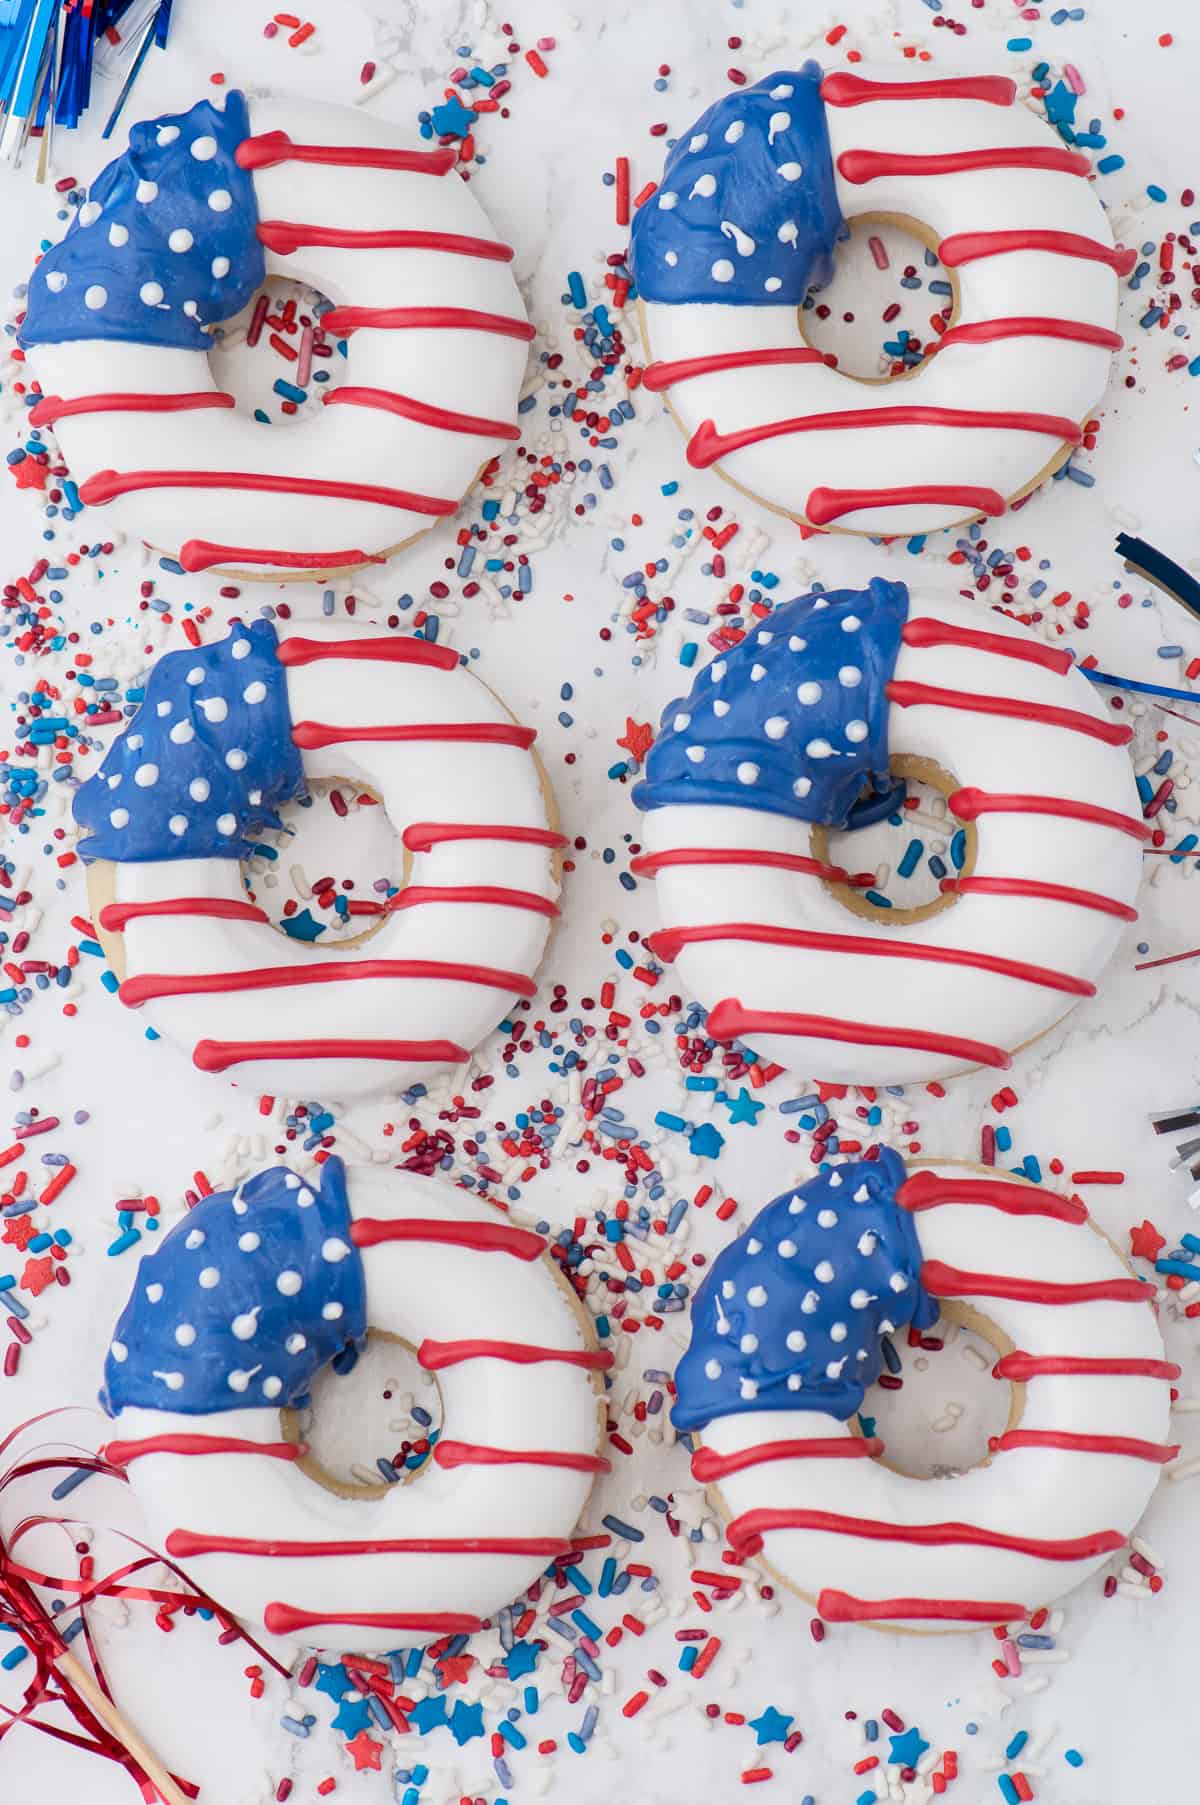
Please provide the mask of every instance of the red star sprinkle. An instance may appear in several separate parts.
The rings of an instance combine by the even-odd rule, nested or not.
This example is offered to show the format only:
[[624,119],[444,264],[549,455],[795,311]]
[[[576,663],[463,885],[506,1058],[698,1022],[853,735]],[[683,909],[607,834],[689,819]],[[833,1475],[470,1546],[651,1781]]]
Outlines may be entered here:
[[1135,1256],[1152,1262],[1156,1260],[1161,1250],[1166,1244],[1165,1239],[1147,1218],[1139,1227],[1131,1227],[1129,1232],[1131,1253]]
[[444,1658],[436,1667],[440,1686],[444,1690],[451,1685],[465,1683],[471,1668],[474,1664],[474,1657],[467,1654]]
[[48,475],[48,466],[33,456],[26,456],[22,461],[9,467],[15,479],[18,489],[45,489]]
[[369,1737],[364,1729],[359,1731],[353,1739],[347,1741],[345,1746],[353,1761],[356,1771],[373,1770],[381,1770],[382,1744]]
[[36,1297],[46,1288],[55,1285],[55,1269],[53,1260],[48,1257],[27,1260],[20,1283],[22,1287]]
[[23,1252],[38,1232],[28,1213],[8,1218],[5,1222],[0,1240]]
[[847,1086],[824,1083],[817,1081],[814,1087],[821,1102],[823,1103],[844,1098],[847,1093]]
[[640,763],[644,761],[646,755],[654,741],[654,731],[650,724],[639,724],[631,717],[627,717],[625,735],[617,739],[617,745],[628,750],[633,758]]

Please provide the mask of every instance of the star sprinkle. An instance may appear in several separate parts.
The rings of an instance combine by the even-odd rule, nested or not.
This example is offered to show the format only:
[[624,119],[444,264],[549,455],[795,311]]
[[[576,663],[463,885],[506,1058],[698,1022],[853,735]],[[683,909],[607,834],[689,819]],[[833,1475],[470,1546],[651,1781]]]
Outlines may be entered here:
[[1144,1219],[1140,1227],[1134,1226],[1129,1230],[1130,1246],[1132,1255],[1152,1262],[1156,1260],[1161,1250],[1166,1244],[1165,1239],[1148,1219]]
[[365,1731],[367,1725],[372,1721],[369,1709],[364,1701],[343,1697],[331,1726],[349,1739]]
[[749,1720],[749,1727],[755,1731],[757,1745],[761,1747],[769,1743],[784,1742],[788,1737],[793,1719],[791,1715],[785,1715],[769,1705],[756,1719]]
[[484,1736],[483,1707],[479,1702],[469,1705],[460,1699],[456,1703],[453,1711],[448,1720],[449,1727],[457,1743],[461,1747],[471,1740]]
[[639,724],[631,717],[626,717],[626,730],[624,735],[616,740],[617,745],[627,750],[638,763],[643,762],[655,737],[654,729],[649,723]]
[[380,1770],[383,1745],[370,1737],[364,1728],[346,1742],[346,1750],[353,1760],[355,1771]]
[[724,1144],[724,1138],[711,1123],[703,1123],[691,1132],[688,1144],[690,1153],[699,1157],[717,1158]]
[[38,1231],[32,1221],[30,1215],[26,1213],[8,1218],[5,1222],[0,1240],[14,1247],[23,1253],[31,1240],[36,1237]]
[[475,1662],[474,1657],[468,1654],[444,1657],[436,1666],[435,1670],[440,1688],[446,1689],[452,1685],[464,1683]]
[[408,1714],[410,1724],[423,1734],[447,1724],[446,1701],[444,1695],[438,1694],[420,1700]]
[[535,1671],[539,1649],[537,1645],[528,1641],[515,1641],[504,1660],[504,1665],[511,1681]]
[[765,1103],[755,1101],[745,1087],[741,1087],[735,1100],[725,1097],[725,1104],[729,1111],[729,1125],[745,1124],[755,1127],[759,1113],[766,1107]]
[[26,1262],[20,1283],[22,1287],[36,1297],[55,1283],[54,1274],[54,1260],[48,1256],[32,1258]]
[[464,107],[456,96],[432,110],[432,122],[435,133],[440,136],[466,137],[474,124],[477,116],[474,110]]
[[921,1757],[931,1745],[919,1733],[915,1726],[911,1726],[901,1734],[891,1734],[890,1739],[891,1751],[889,1759],[891,1763],[914,1769]]
[[48,474],[48,465],[38,458],[27,456],[19,462],[9,466],[18,490],[45,490]]
[[291,917],[284,917],[279,924],[282,930],[288,937],[304,942],[313,942],[326,931],[326,924],[317,922],[307,907]]
[[340,1701],[343,1695],[350,1687],[351,1683],[344,1667],[339,1663],[327,1664],[318,1662],[317,1673],[314,1684],[316,1690],[324,1693],[336,1702]]

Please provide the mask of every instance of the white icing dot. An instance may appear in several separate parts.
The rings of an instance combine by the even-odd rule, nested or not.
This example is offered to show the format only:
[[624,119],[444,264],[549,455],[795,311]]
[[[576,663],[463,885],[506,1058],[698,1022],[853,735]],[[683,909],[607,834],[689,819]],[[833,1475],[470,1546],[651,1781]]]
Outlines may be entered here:
[[762,680],[766,674],[766,667],[757,663],[751,669],[750,676],[752,681],[757,682]]
[[152,203],[158,196],[158,184],[150,180],[143,179],[138,182],[135,193],[137,201],[144,204]]
[[314,1193],[307,1187],[300,1187],[297,1193],[296,1202],[298,1208],[306,1208],[312,1206],[315,1201]]
[[763,1285],[756,1285],[749,1288],[747,1292],[747,1304],[752,1307],[762,1307],[767,1303],[768,1293]]
[[128,228],[118,223],[114,223],[109,226],[108,237],[109,243],[115,248],[121,248],[127,244],[129,237]]
[[229,1387],[239,1393],[245,1392],[248,1388],[250,1382],[251,1374],[243,1370],[235,1369],[229,1373],[227,1380]]
[[739,782],[745,785],[752,785],[757,781],[760,771],[760,767],[751,761],[743,761],[736,767],[736,775]]
[[188,818],[180,813],[170,816],[168,824],[170,832],[177,837],[181,836],[186,832],[188,825]]
[[875,1252],[878,1244],[878,1238],[873,1231],[865,1231],[859,1238],[857,1244],[857,1250],[861,1255],[868,1256]]
[[812,706],[820,700],[822,692],[820,684],[814,681],[808,681],[799,686],[796,693],[798,701],[805,706]]
[[718,683],[722,680],[726,673],[727,667],[724,660],[717,660],[710,667],[710,676],[713,683]]
[[750,1236],[747,1241],[747,1250],[749,1254],[755,1255],[762,1251],[762,1242],[756,1237]]
[[693,135],[689,142],[689,152],[697,153],[707,147],[708,137],[707,133],[698,133]]
[[211,786],[207,778],[199,777],[192,780],[189,784],[189,795],[194,801],[202,803],[208,799]]
[[164,291],[161,285],[154,281],[147,281],[140,286],[139,295],[143,303],[150,306],[157,306],[164,300]]
[[266,684],[261,681],[254,681],[243,692],[243,700],[251,706],[260,703],[266,698]]
[[229,836],[235,833],[237,829],[237,818],[233,813],[225,812],[217,818],[216,826],[218,833],[224,836]]
[[193,300],[184,300],[182,307],[182,312],[187,316],[191,318],[198,318],[199,309],[198,303]]
[[123,808],[118,808],[111,811],[109,816],[110,824],[117,829],[124,829],[129,823],[129,812]]
[[804,651],[807,647],[807,642],[804,638],[794,635],[789,637],[788,648],[791,652],[798,653]]
[[768,124],[768,143],[773,144],[775,137],[779,134],[789,129],[791,124],[791,117],[787,112],[780,111],[771,114]]
[[889,1279],[889,1285],[891,1290],[896,1293],[902,1293],[908,1289],[908,1279],[902,1272],[894,1272]]
[[842,630],[848,633],[857,632],[860,628],[862,623],[860,618],[854,615],[847,615],[841,624]]
[[821,1283],[831,1283],[835,1276],[835,1269],[828,1260],[822,1260],[814,1268],[814,1278]]
[[743,1400],[752,1401],[758,1397],[758,1386],[754,1380],[747,1378],[742,1378],[739,1387],[740,1395]]
[[234,641],[231,648],[231,655],[236,660],[240,660],[249,655],[251,648],[251,641],[244,637]]
[[850,1298],[851,1307],[857,1309],[864,1309],[872,1300],[872,1294],[865,1289],[860,1287],[853,1291]]
[[706,754],[704,746],[692,745],[687,748],[686,755],[689,761],[697,764],[704,761]]
[[657,204],[660,210],[672,210],[678,205],[678,194],[674,191],[663,191],[658,198]]
[[730,711],[730,704],[717,698],[713,703],[713,711],[715,716],[719,718],[724,718]]
[[786,1260],[795,1256],[798,1250],[796,1242],[786,1237],[778,1243],[777,1248],[778,1255]]
[[715,261],[711,268],[711,275],[714,280],[722,283],[730,281],[733,277],[735,272],[733,263],[729,260],[723,258]]
[[285,1349],[288,1354],[295,1355],[303,1351],[307,1345],[306,1337],[302,1333],[296,1332],[288,1336],[285,1343]]
[[826,1365],[825,1372],[826,1377],[832,1380],[839,1378],[846,1362],[844,1358],[842,1360],[831,1362]]
[[91,226],[100,217],[102,210],[101,204],[93,200],[88,200],[80,208],[77,215],[78,223],[81,227]]
[[186,228],[175,228],[168,236],[168,245],[171,251],[177,254],[183,254],[190,250],[194,243],[193,233]]
[[134,781],[137,786],[145,788],[153,787],[157,783],[159,775],[159,768],[156,764],[148,762],[138,766],[134,773]]
[[285,1269],[277,1275],[275,1282],[276,1288],[283,1296],[295,1296],[302,1287],[302,1275],[294,1269]]
[[338,1263],[350,1255],[351,1249],[344,1241],[337,1237],[329,1237],[322,1245],[322,1258],[326,1261],[332,1263]]
[[798,237],[798,227],[795,221],[790,220],[782,222],[777,231],[777,240],[781,243],[794,245]]
[[745,125],[743,120],[737,119],[728,126],[724,134],[725,141],[730,144],[737,144],[744,135]]
[[811,791],[812,786],[811,779],[802,777],[793,782],[793,792],[797,799],[804,799]]
[[869,726],[865,720],[855,719],[846,724],[845,737],[852,743],[860,743],[866,740],[869,734]]
[[190,721],[184,720],[176,723],[170,730],[169,737],[174,744],[186,744],[194,738],[194,727]]
[[174,125],[162,125],[156,131],[156,144],[160,147],[165,147],[175,142],[180,135],[179,127]]
[[113,773],[108,776],[106,780],[109,789],[113,790],[119,787],[122,780],[121,773]]
[[799,1391],[802,1387],[802,1380],[800,1374],[789,1374],[786,1381],[787,1389],[791,1391]]
[[756,1352],[759,1344],[758,1337],[750,1332],[740,1337],[739,1346],[740,1351],[744,1353],[751,1353]]
[[664,260],[669,267],[674,268],[678,262],[678,258],[677,253],[673,250],[669,250],[665,253]]
[[191,1347],[196,1341],[196,1330],[194,1326],[183,1322],[175,1329],[174,1338],[177,1344],[182,1347]]
[[145,1288],[145,1295],[148,1301],[155,1303],[161,1301],[164,1293],[162,1284],[157,1283],[150,1283]]
[[826,1229],[836,1226],[838,1219],[837,1213],[833,1209],[826,1208],[819,1211],[816,1219],[819,1226]]
[[112,1358],[118,1363],[124,1363],[128,1357],[128,1349],[122,1342],[115,1340],[111,1343],[110,1350]]
[[237,771],[242,770],[247,762],[247,754],[242,748],[232,748],[225,756],[225,763],[229,769]]
[[228,705],[223,697],[217,696],[206,698],[197,698],[197,704],[203,713],[206,720],[212,723],[219,723],[224,721],[228,714]]
[[736,1294],[736,1287],[732,1281],[727,1280],[722,1283],[722,1297],[727,1300],[731,1300]]
[[799,179],[803,172],[803,166],[797,161],[788,161],[778,166],[778,173],[786,181],[790,183]]
[[710,1380],[714,1381],[720,1378],[722,1371],[722,1367],[720,1362],[714,1358],[710,1358],[705,1365],[705,1376]]
[[197,1228],[189,1231],[185,1239],[185,1247],[189,1250],[195,1250],[206,1243],[206,1235],[204,1231]]
[[156,1371],[152,1375],[159,1379],[172,1391],[178,1391],[182,1389],[184,1382],[183,1374],[175,1371]]
[[841,1342],[845,1340],[848,1332],[846,1323],[841,1322],[836,1322],[830,1326],[830,1339],[835,1342]]
[[814,1314],[819,1307],[820,1298],[819,1293],[809,1289],[801,1303],[801,1312],[807,1314]]
[[86,290],[84,296],[85,306],[91,311],[101,310],[108,302],[108,291],[101,284],[92,284]]
[[829,741],[823,738],[817,738],[809,741],[805,749],[806,755],[814,759],[823,759],[832,756],[833,749]]
[[218,1268],[210,1266],[202,1269],[198,1276],[198,1283],[202,1289],[215,1289],[220,1281],[220,1273]]
[[788,1333],[786,1340],[786,1348],[792,1352],[803,1352],[807,1345],[807,1338],[802,1330],[794,1330]]
[[241,1251],[249,1253],[257,1251],[261,1244],[261,1237],[253,1231],[248,1231],[240,1236],[238,1240],[238,1246]]
[[258,1309],[255,1308],[234,1318],[231,1324],[231,1331],[235,1338],[245,1341],[250,1339],[256,1334]]
[[328,1302],[322,1308],[322,1316],[325,1321],[338,1321],[344,1313],[342,1304],[338,1302]]
[[769,98],[773,100],[783,100],[790,99],[794,93],[793,85],[784,83],[778,85],[769,91]]
[[788,1209],[789,1214],[795,1215],[804,1213],[807,1207],[807,1201],[803,1196],[796,1194],[792,1198],[789,1204]]
[[198,161],[210,161],[217,155],[217,145],[215,137],[207,134],[194,140],[190,147],[190,154]]
[[262,1390],[265,1396],[272,1399],[280,1395],[283,1389],[281,1380],[275,1376],[270,1376],[263,1380]]
[[764,725],[764,730],[768,738],[772,740],[779,740],[786,734],[789,724],[786,716],[773,716],[768,718]]
[[212,260],[211,269],[214,278],[220,279],[228,275],[231,267],[230,259],[225,256],[218,256]]
[[161,700],[156,705],[156,712],[159,718],[164,718],[172,712],[172,704],[170,700]]
[[780,278],[772,276],[767,278],[764,283],[764,287],[767,292],[775,292],[782,287],[782,282]]
[[711,198],[715,193],[717,184],[715,176],[709,172],[698,178],[690,192],[689,198]]
[[229,210],[232,206],[232,196],[227,189],[216,189],[210,193],[207,199],[208,207],[215,212],[223,212]]
[[45,280],[48,288],[52,293],[60,293],[67,286],[68,278],[65,272],[55,270],[47,272]]
[[691,720],[691,716],[685,713],[680,713],[675,716],[672,723],[673,730],[680,733],[685,732],[690,724]]
[[848,665],[840,668],[838,674],[839,683],[845,688],[855,688],[861,683],[863,674],[859,667]]

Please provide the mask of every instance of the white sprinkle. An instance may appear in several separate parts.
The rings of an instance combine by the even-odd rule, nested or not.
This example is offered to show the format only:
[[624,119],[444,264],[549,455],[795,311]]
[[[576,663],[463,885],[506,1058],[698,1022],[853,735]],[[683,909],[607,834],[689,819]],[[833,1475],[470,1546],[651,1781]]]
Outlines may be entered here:
[[789,1214],[797,1215],[803,1213],[807,1207],[807,1199],[798,1194],[792,1197],[788,1207]]
[[724,1280],[721,1289],[723,1299],[730,1300],[736,1295],[736,1288],[733,1282],[729,1280]]
[[665,253],[664,260],[669,267],[674,268],[678,262],[678,258],[677,253],[673,250],[669,250]]
[[724,283],[730,281],[733,277],[735,272],[733,263],[729,260],[721,258],[715,261],[711,267],[711,276],[715,281]]
[[714,715],[718,718],[724,718],[730,711],[730,704],[720,699],[715,699],[713,703],[713,709]]
[[245,1392],[248,1388],[252,1374],[243,1370],[235,1369],[228,1374],[227,1382],[230,1388],[239,1393]]
[[177,254],[183,254],[190,250],[194,243],[193,233],[186,228],[176,228],[168,235],[168,245],[171,251]]
[[847,1326],[844,1322],[835,1322],[830,1329],[830,1339],[835,1342],[843,1342],[847,1337],[848,1331]]
[[825,1369],[825,1376],[830,1379],[835,1380],[840,1377],[845,1364],[845,1358],[841,1360],[828,1363]]
[[302,1186],[298,1190],[296,1200],[297,1208],[306,1208],[312,1206],[315,1201],[314,1193],[307,1187]]
[[210,161],[217,155],[217,145],[215,137],[207,134],[194,140],[190,147],[190,153],[197,161]]
[[302,1287],[302,1275],[294,1269],[285,1269],[277,1275],[275,1282],[276,1288],[283,1296],[295,1296]]
[[92,284],[86,290],[84,296],[85,306],[91,311],[101,310],[108,302],[108,291],[101,284]]
[[154,281],[147,281],[141,285],[139,292],[140,300],[148,306],[158,306],[164,300],[164,291],[161,285]]

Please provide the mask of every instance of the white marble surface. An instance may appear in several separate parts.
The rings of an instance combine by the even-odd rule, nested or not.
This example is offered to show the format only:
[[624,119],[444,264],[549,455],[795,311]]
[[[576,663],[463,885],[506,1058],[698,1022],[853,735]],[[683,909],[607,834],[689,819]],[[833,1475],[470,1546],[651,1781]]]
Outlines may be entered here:
[[[854,1799],[856,1749],[842,1713],[893,1707],[936,1746],[957,1748],[963,1777],[948,1796],[973,1801],[1000,1796],[980,1765],[1019,1727],[1056,1734],[1034,1787],[1050,1805],[1180,1797],[1200,1748],[1194,1703],[1200,1580],[1193,1539],[1194,1488],[1162,1484],[1144,1532],[1167,1561],[1168,1586],[1158,1599],[1101,1601],[1095,1584],[1070,1603],[1060,1640],[1070,1662],[1028,1670],[1051,1683],[1040,1696],[992,1682],[989,1638],[906,1639],[841,1629],[816,1649],[799,1600],[711,1620],[728,1645],[704,1687],[679,1677],[670,1623],[618,1655],[615,1698],[603,1700],[598,1750],[542,1769],[531,1755],[518,1760],[515,1796],[566,1799],[733,1797],[755,1751],[749,1731],[726,1726],[708,1736],[692,1696],[753,1716],[768,1703],[793,1714],[807,1741],[792,1757],[769,1748],[775,1798]],[[573,360],[563,278],[622,245],[601,175],[621,151],[633,157],[634,190],[659,171],[654,119],[681,130],[722,86],[730,62],[756,76],[803,55],[839,20],[851,26],[844,43],[883,58],[916,43],[965,69],[1028,69],[1037,57],[1006,54],[1007,36],[1029,30],[1040,52],[1077,63],[1090,87],[1080,115],[1101,114],[1128,167],[1105,185],[1119,236],[1134,244],[1194,215],[1174,203],[1195,177],[1196,22],[1188,0],[1159,0],[1145,12],[1115,0],[1091,0],[1086,22],[1026,27],[1007,0],[945,0],[970,35],[955,41],[917,0],[847,0],[847,5],[616,0],[573,18],[554,0],[542,0],[517,30],[558,37],[544,83],[517,67],[511,120],[487,126],[479,192],[517,254],[534,318]],[[674,508],[722,505],[772,537],[759,559],[796,593],[812,575],[833,586],[882,571],[953,591],[958,579],[935,546],[920,559],[841,538],[801,544],[791,529],[686,466],[674,427],[646,396],[612,463],[618,484],[595,514],[537,553],[535,594],[503,621],[468,603],[447,629],[455,644],[483,647],[482,672],[539,731],[568,830],[589,839],[544,976],[578,994],[609,976],[601,925],[653,926],[653,898],[645,885],[630,900],[597,854],[637,830],[625,789],[605,777],[627,714],[650,721],[681,684],[670,636],[659,659],[634,670],[623,634],[602,646],[595,635],[621,603],[620,576],[663,548]],[[135,1183],[176,1211],[193,1170],[223,1171],[231,1141],[259,1132],[256,1104],[143,1041],[89,972],[79,1017],[67,1025],[45,1001],[30,1015],[31,1053],[0,1047],[0,1073],[56,1050],[64,1063],[21,1099],[60,1113],[86,1106],[94,1121],[69,1137],[81,1173],[61,1214],[85,1249],[12,1387],[0,1387],[0,1430],[38,1410],[93,1396],[104,1344],[133,1274],[130,1260],[106,1261],[114,1198]],[[1126,1172],[1126,1184],[1084,1193],[1099,1221],[1116,1236],[1148,1213],[1169,1236],[1192,1226],[1183,1188],[1147,1125],[1147,1112],[1190,1099],[1200,1081],[1200,964],[1135,973],[1136,942],[1169,954],[1197,941],[1192,874],[1168,865],[1143,892],[1143,922],[1128,932],[1098,997],[1016,1061],[1011,1081],[1020,1105],[1006,1115],[1018,1154]],[[1118,522],[1200,569],[1198,382],[1162,375],[1167,339],[1137,332],[1145,296],[1122,298],[1135,358],[1121,357],[1098,448],[1084,459],[1096,487],[1058,484],[997,536],[1053,560],[1049,583],[1093,604],[1092,631],[1068,638],[1113,670],[1173,682],[1200,648],[1200,626],[1165,598],[1118,612],[1112,542]],[[284,1687],[251,1704],[238,1651],[217,1649],[210,1629],[181,1624],[165,1642],[139,1606],[126,1632],[98,1618],[114,1688],[159,1749],[221,1805],[258,1805],[286,1772],[306,1805],[325,1774],[337,1777],[336,1801],[390,1798],[388,1773],[356,1775],[323,1730],[301,1745],[278,1729]],[[358,9],[338,0],[305,9],[322,27],[323,54],[304,60],[260,39],[263,10],[223,0],[179,0],[177,44],[147,72],[129,117],[189,104],[215,66],[248,85],[291,80],[331,99],[350,98],[373,37]],[[439,95],[455,43],[502,54],[480,5],[391,5],[402,71],[371,108],[404,123]],[[129,1780],[24,1729],[0,1743],[0,1798],[48,1802],[84,1789],[90,1805],[130,1799]],[[735,1129],[714,1175],[749,1210],[794,1179],[806,1150],[785,1147],[772,1103],[802,1088],[786,1077],[755,1134]],[[959,1079],[943,1102],[912,1101],[926,1152],[974,1156],[995,1080]],[[0,174],[0,289],[19,281],[48,219],[49,201],[24,171]],[[455,1755],[444,1732],[422,1749],[412,1737],[394,1754],[435,1768],[421,1799],[495,1794],[484,1742]],[[628,1510],[630,1497],[688,1485],[683,1456],[645,1443],[605,1490],[599,1509]],[[67,588],[79,619],[126,604],[143,569],[132,546],[109,559],[101,586]],[[596,1186],[562,1159],[530,1189],[527,1206],[558,1220],[589,1204]],[[452,526],[414,548],[372,586],[380,597],[425,590],[453,537]],[[39,522],[8,484],[0,493],[5,581],[37,556]],[[658,1726],[623,1720],[618,1707],[650,1665],[662,1668],[683,1708]],[[99,166],[97,107],[89,127],[59,148],[60,167],[82,176]],[[680,1546],[661,1538],[652,1554],[669,1594],[687,1597]],[[678,606],[711,606],[716,591],[693,564],[674,584]],[[1193,1390],[1195,1334],[1168,1311],[1167,1340]],[[57,901],[40,861],[36,882],[63,923],[84,901],[76,872]],[[560,1740],[579,1717],[551,1700],[542,1721]],[[556,724],[562,679],[575,683],[574,730]],[[375,1148],[385,1112],[359,1111],[352,1125]],[[216,578],[163,591],[215,599]],[[4,653],[0,673],[5,699],[23,682]],[[1144,195],[1150,181],[1167,188],[1172,204],[1154,210]],[[673,66],[668,93],[651,91],[658,62]],[[1182,642],[1186,658],[1163,664],[1154,648]],[[107,1515],[93,1481],[79,1508]],[[1078,1772],[1063,1763],[1070,1744],[1087,1755]],[[97,1418],[78,1419],[80,1438],[100,1436]],[[639,1089],[634,1106],[645,1125],[654,1109]],[[608,551],[613,530],[625,530],[626,552]],[[1200,1443],[1178,1417],[1186,1453]],[[1177,750],[1189,731],[1169,720]]]

